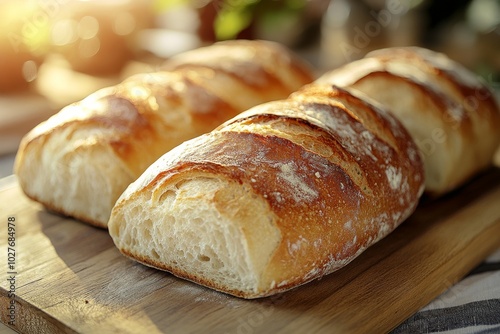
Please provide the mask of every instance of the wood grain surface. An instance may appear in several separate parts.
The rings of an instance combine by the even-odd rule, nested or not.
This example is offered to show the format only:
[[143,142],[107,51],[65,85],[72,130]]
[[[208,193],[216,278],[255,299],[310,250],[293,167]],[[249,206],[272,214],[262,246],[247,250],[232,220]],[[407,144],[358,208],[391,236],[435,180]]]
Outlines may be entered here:
[[[439,200],[424,199],[414,214],[392,234],[369,249],[345,268],[316,281],[282,294],[258,300],[244,300],[219,293],[133,262],[122,256],[114,246],[107,232],[49,212],[23,195],[14,176],[0,180],[1,229],[0,251],[7,254],[7,217],[15,217],[15,324],[8,327],[24,333],[191,333],[347,333],[388,332],[448,288],[500,246],[500,169],[493,169],[484,173],[459,190]],[[9,320],[9,281],[2,279],[0,285],[0,318],[6,325]],[[8,270],[7,258],[4,254],[0,266],[6,278]]]

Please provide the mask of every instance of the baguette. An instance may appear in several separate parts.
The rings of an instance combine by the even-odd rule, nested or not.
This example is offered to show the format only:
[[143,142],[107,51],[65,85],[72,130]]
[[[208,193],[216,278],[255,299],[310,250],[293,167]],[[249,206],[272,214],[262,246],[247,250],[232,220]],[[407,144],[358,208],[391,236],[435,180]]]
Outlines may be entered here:
[[65,108],[45,122],[36,127],[23,138],[15,162],[15,170],[21,186],[27,196],[56,212],[73,217],[93,225],[105,228],[112,208],[119,195],[153,162],[164,153],[182,142],[212,130],[226,120],[255,105],[268,101],[285,98],[293,91],[314,79],[308,66],[286,49],[273,42],[240,40],[219,43],[182,54],[169,60],[161,71],[133,76],[116,86],[103,89]]
[[436,196],[449,192],[458,187],[482,170],[492,165],[494,154],[500,143],[500,111],[493,93],[469,70],[440,53],[416,47],[382,49],[368,54],[365,58],[348,64],[319,78],[315,84],[335,85],[354,88],[364,93],[387,107],[404,125],[410,133],[418,146],[424,161],[426,177],[426,193]]
[[232,295],[245,298],[259,298],[290,289],[330,273],[346,265],[364,250],[391,232],[413,212],[423,191],[424,179],[423,165],[416,146],[403,126],[380,105],[357,93],[334,87],[312,85],[302,89],[285,100],[270,102],[253,108],[237,116],[211,132],[186,142],[164,155],[147,169],[121,196],[113,209],[109,223],[109,232],[114,242],[123,254],[146,265],[171,272],[175,275]]

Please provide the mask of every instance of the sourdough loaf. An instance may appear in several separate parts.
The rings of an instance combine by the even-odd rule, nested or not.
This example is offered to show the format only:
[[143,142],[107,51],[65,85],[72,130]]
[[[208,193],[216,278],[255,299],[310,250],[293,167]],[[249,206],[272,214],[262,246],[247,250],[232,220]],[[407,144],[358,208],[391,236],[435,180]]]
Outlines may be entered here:
[[435,195],[443,194],[455,189],[480,171],[491,165],[495,151],[500,143],[500,111],[493,92],[475,75],[463,66],[453,61],[443,54],[417,47],[381,49],[368,54],[365,58],[348,64],[336,70],[324,74],[315,84],[336,85],[355,88],[386,106],[405,126],[414,139],[424,160],[426,176],[426,192]]
[[164,155],[146,170],[122,195],[113,209],[109,224],[109,232],[120,251],[137,261],[220,291],[244,298],[262,297],[293,288],[343,267],[368,247],[388,234],[413,212],[423,189],[423,167],[416,146],[403,126],[380,105],[356,93],[333,87],[311,85],[292,95],[289,99],[267,103],[248,110],[209,133],[186,142]]
[[112,207],[119,196],[149,165],[164,153],[184,141],[209,131],[239,113],[257,104],[286,97],[293,91],[314,80],[309,67],[283,47],[271,42],[241,40],[219,43],[182,54],[169,60],[161,71],[136,75],[113,87],[103,89],[78,102],[66,107],[54,116],[34,129],[23,138],[15,163],[15,173],[24,192],[31,198],[58,212],[100,227],[106,227]]

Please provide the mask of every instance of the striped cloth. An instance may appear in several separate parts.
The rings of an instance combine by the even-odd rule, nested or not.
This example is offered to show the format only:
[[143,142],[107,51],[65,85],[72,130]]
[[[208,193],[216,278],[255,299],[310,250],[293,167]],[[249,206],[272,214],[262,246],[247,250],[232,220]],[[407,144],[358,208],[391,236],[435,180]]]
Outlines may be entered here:
[[472,271],[463,279],[392,331],[391,334],[424,333],[465,334],[467,333],[494,334],[500,333],[500,248]]

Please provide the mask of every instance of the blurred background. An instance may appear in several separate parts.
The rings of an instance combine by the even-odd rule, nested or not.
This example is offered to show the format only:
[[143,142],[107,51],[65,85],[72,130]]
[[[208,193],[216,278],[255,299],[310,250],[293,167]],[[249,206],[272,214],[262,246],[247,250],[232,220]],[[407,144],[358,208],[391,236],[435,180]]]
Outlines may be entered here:
[[100,88],[118,83],[132,74],[156,70],[160,64],[174,54],[221,40],[242,38],[273,40],[288,46],[312,64],[320,73],[361,57],[371,50],[391,46],[419,45],[443,52],[480,75],[495,90],[500,90],[500,0],[233,0],[0,0],[0,176],[10,174],[15,153],[21,137],[34,126],[68,104],[79,100]]

